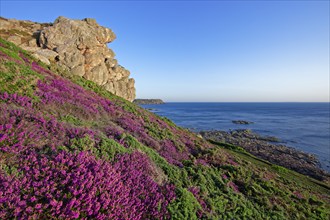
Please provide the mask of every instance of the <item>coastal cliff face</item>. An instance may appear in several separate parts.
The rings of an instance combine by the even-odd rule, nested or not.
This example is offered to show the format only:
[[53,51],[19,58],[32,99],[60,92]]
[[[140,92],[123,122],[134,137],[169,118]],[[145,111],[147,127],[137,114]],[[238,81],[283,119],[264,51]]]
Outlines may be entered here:
[[111,49],[107,47],[107,43],[112,42],[116,37],[112,30],[98,25],[94,19],[88,18],[81,20],[74,20],[63,17],[59,17],[52,23],[44,23],[44,24],[28,21],[22,21],[11,19],[0,18],[0,36],[5,39],[12,42],[26,50],[31,52],[34,57],[47,64],[55,63],[65,69],[72,74],[77,75],[92,81],[101,86],[106,90],[112,93],[133,102],[135,95],[134,79],[129,78],[130,72],[120,65],[115,58],[115,54]]

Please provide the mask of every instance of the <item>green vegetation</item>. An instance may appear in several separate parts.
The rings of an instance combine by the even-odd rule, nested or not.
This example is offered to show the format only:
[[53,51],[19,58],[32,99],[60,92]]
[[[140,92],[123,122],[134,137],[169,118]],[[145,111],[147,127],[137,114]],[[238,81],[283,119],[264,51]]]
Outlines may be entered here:
[[[0,69],[0,92],[6,92],[11,94],[15,93],[19,95],[25,95],[32,98],[36,101],[38,99],[34,94],[37,81],[41,79],[45,79],[43,75],[31,69],[24,61],[20,56],[20,54],[28,58],[33,61],[32,57],[25,51],[15,46],[15,45],[0,38],[0,45],[4,45],[0,49],[0,56],[2,52],[5,55],[0,57],[1,64]],[[4,56],[8,56],[7,60]]]
[[[56,155],[70,155],[74,158],[84,151],[96,163],[112,165],[123,161],[122,157],[129,157],[135,154],[144,155],[138,161],[125,161],[125,166],[135,162],[135,165],[147,161],[147,170],[148,178],[161,188],[167,184],[174,185],[175,198],[169,200],[163,215],[151,216],[155,211],[145,214],[144,218],[155,219],[165,218],[176,219],[309,219],[330,219],[330,188],[327,184],[255,157],[240,147],[224,143],[209,142],[184,129],[177,126],[167,118],[160,117],[108,92],[94,83],[73,75],[56,66],[47,66],[39,63],[36,69],[31,67],[34,61],[29,54],[16,46],[0,39],[0,98],[6,93],[6,98],[0,99],[0,175],[20,181],[32,167],[27,167],[25,157],[33,152],[33,160],[39,160],[40,164]],[[37,203],[27,202],[34,207],[39,204],[46,204],[45,213],[49,212],[47,198],[40,195]],[[24,189],[17,194],[22,200],[30,193]],[[79,216],[75,211],[69,219],[77,215],[82,218],[89,214],[83,211]],[[84,163],[84,159],[71,162],[77,167]],[[71,192],[63,200],[64,204],[74,196]],[[87,174],[95,179],[98,168]],[[58,176],[71,171],[64,167]],[[8,210],[3,216],[12,216],[8,219],[15,219]],[[122,187],[129,175],[122,171],[124,174]],[[26,99],[33,99],[33,105],[27,105]],[[8,206],[0,204],[0,209],[9,210]],[[52,74],[44,73],[41,69],[52,70]],[[14,93],[24,98],[11,97]],[[158,203],[158,210],[162,210],[161,203]],[[50,162],[52,169],[56,162]],[[84,169],[92,166],[92,161]],[[63,94],[60,88],[66,88]],[[46,171],[42,177],[46,179]],[[120,166],[124,171],[127,167]],[[97,197],[101,194],[98,190]]]

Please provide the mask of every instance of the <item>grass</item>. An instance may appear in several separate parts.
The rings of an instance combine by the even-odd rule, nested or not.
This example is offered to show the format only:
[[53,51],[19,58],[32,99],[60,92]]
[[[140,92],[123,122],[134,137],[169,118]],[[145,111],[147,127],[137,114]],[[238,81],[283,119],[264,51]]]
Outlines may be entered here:
[[42,75],[32,70],[23,64],[18,64],[13,61],[8,61],[3,63],[3,64],[0,68],[0,92],[6,92],[10,94],[16,93],[22,95],[28,96],[32,98],[37,102],[38,99],[34,94],[37,81],[44,78]]

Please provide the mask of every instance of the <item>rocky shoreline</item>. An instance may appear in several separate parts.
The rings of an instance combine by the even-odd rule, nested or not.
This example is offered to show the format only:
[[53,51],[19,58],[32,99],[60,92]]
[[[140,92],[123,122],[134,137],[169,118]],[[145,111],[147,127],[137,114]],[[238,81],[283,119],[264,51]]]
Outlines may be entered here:
[[309,154],[298,150],[284,145],[279,143],[279,141],[276,137],[262,136],[250,130],[244,129],[242,130],[233,130],[228,132],[224,131],[200,131],[199,133],[203,138],[217,142],[226,143],[242,147],[244,149],[248,152],[255,156],[268,161],[277,165],[279,165],[295,171],[302,174],[307,175],[319,180],[330,180],[330,174],[325,171],[321,169],[320,164],[318,160],[315,155]]

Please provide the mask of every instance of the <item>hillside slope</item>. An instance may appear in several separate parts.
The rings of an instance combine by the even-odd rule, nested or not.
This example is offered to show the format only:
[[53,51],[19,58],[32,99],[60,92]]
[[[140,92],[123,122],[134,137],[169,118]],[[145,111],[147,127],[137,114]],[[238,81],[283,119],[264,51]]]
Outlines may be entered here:
[[45,66],[35,60],[25,51],[2,39],[0,43],[0,219],[166,219],[328,219],[330,207],[329,202],[329,185],[253,157],[237,146],[215,143],[211,144],[182,128],[178,127],[166,118],[162,118],[106,91],[94,83],[67,73],[56,66]]

